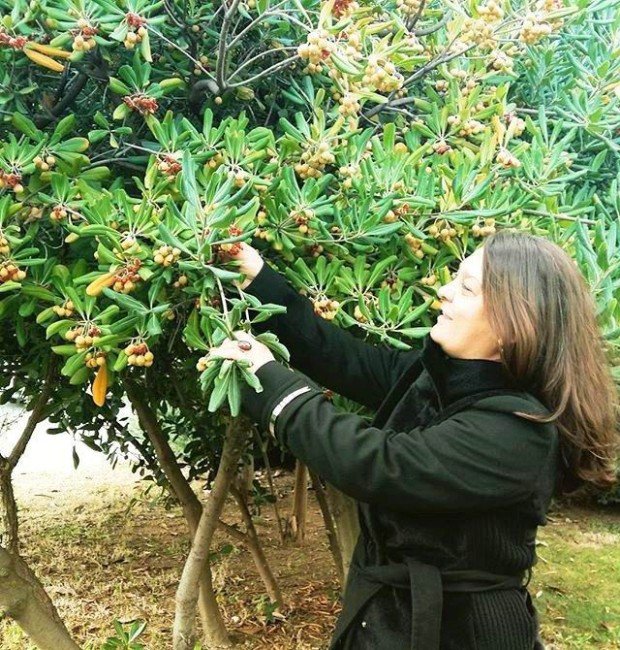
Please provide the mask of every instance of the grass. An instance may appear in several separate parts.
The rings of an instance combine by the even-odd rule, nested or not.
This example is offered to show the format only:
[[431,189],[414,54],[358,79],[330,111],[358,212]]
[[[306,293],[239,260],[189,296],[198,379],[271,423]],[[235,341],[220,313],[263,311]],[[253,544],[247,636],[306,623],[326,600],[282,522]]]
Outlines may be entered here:
[[[164,504],[130,485],[100,490],[85,502],[86,494],[60,495],[60,511],[21,502],[23,555],[39,576],[75,638],[88,650],[99,650],[107,638],[114,635],[113,623],[116,618],[125,623],[139,619],[149,623],[140,639],[147,650],[168,650],[176,587],[189,546],[184,522],[179,508],[165,509]],[[280,547],[272,510],[264,506],[257,526],[267,555],[279,581],[287,604],[284,621],[273,618],[257,573],[246,549],[217,530],[213,550],[232,544],[232,552],[218,554],[213,569],[213,577],[226,624],[241,642],[239,648],[270,648],[274,650],[317,650],[326,648],[340,608],[336,580],[317,504],[311,497],[307,538],[303,545]],[[620,510],[593,510],[567,505],[551,510],[548,525],[538,530],[538,560],[529,588],[540,616],[542,635],[551,650],[618,650],[620,641]],[[35,650],[15,623],[0,620],[0,650]],[[283,514],[291,511],[292,476],[286,474],[276,479]],[[233,502],[228,501],[223,518],[230,523],[239,522]],[[133,495],[136,504],[127,512],[127,505]]]
[[539,530],[537,551],[539,558],[530,587],[541,621],[543,636],[547,642],[572,650],[617,650],[620,646],[620,513],[600,510],[593,512],[583,508],[566,509],[552,513],[550,523]]

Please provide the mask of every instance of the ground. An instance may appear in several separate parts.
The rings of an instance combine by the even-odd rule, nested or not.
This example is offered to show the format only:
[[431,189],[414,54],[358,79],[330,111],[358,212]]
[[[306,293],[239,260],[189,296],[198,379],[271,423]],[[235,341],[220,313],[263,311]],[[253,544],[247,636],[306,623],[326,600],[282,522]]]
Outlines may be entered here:
[[[43,468],[27,462],[16,470],[15,485],[20,510],[22,554],[39,576],[77,641],[98,650],[107,637],[114,635],[113,623],[116,618],[125,623],[139,618],[148,622],[140,640],[147,650],[169,650],[175,591],[189,544],[184,521],[178,507],[168,508],[156,489],[145,491],[145,484],[121,464],[113,472],[101,457],[84,455],[84,462],[76,473],[69,464]],[[283,620],[271,617],[262,586],[248,552],[219,529],[215,538],[214,581],[227,625],[242,641],[240,648],[270,648],[274,650],[305,650],[326,648],[338,614],[338,585],[316,500],[311,495],[307,537],[303,544],[281,547],[272,506],[264,506],[255,521],[269,560],[278,578],[287,605]],[[538,561],[529,587],[540,615],[544,639],[555,650],[608,650],[620,648],[620,512],[565,505],[550,512],[549,524],[539,530]],[[14,623],[0,620],[0,650],[31,650],[32,646]],[[290,514],[292,476],[286,472],[275,478],[282,514]],[[223,518],[230,523],[239,521],[233,500],[228,501]],[[205,495],[199,482],[193,487]]]

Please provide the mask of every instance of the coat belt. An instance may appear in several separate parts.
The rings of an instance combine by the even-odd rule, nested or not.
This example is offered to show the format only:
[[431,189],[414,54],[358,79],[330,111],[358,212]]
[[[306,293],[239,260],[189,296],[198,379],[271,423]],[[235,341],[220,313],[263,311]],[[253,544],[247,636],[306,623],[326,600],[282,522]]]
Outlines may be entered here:
[[476,570],[457,570],[443,571],[433,565],[421,562],[412,558],[406,558],[404,563],[362,566],[353,559],[349,568],[351,585],[350,598],[346,598],[346,610],[338,621],[329,650],[335,650],[339,639],[366,602],[383,586],[388,585],[396,588],[410,590],[412,611],[411,624],[410,650],[440,650],[441,620],[443,601],[443,592],[480,592],[494,590],[522,588],[526,572],[515,575],[504,575]]

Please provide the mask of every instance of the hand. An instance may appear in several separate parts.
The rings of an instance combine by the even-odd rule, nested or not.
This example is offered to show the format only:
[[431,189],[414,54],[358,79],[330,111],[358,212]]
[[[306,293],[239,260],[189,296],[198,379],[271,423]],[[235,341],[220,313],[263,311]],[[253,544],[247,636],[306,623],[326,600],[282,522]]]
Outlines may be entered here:
[[234,285],[243,290],[252,282],[263,266],[264,262],[259,252],[251,246],[243,242],[238,242],[239,251],[235,254],[228,252],[224,253],[225,257],[240,262],[239,271],[246,276],[245,280],[241,283],[233,281]]
[[[255,374],[258,369],[263,365],[275,359],[275,358],[268,347],[256,339],[250,334],[242,330],[238,330],[233,333],[236,340],[227,339],[218,346],[210,349],[207,356],[212,357],[219,357],[238,360],[242,359],[250,361],[251,365],[247,368],[249,372]],[[239,345],[240,341],[245,348],[249,342],[251,347],[247,350],[242,349]]]

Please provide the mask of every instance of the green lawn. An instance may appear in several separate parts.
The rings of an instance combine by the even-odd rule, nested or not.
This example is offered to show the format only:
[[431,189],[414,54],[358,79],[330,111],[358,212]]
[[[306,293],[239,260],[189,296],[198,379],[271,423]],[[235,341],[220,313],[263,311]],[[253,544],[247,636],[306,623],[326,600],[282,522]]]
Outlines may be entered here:
[[539,558],[529,588],[540,615],[543,637],[547,643],[553,643],[558,649],[577,650],[608,650],[620,648],[620,510],[607,509],[594,511],[585,508],[565,507],[551,512],[548,525],[539,529],[537,550]]

